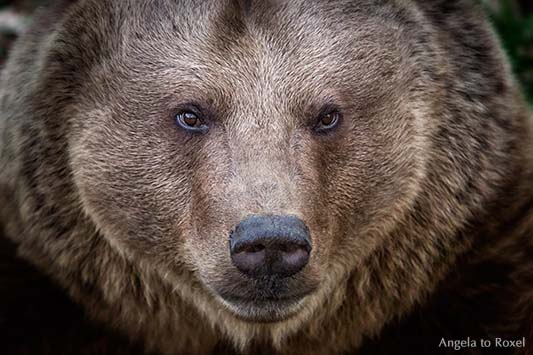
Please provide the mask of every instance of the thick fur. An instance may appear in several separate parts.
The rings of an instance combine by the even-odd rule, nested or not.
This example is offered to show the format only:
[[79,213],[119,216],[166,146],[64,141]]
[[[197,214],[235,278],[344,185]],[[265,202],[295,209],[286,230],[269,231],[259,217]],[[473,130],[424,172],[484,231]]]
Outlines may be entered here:
[[[525,339],[526,347],[489,350],[524,355],[533,344],[533,134],[527,108],[491,29],[474,0],[202,1],[66,0],[40,13],[15,48],[2,74],[0,120],[0,215],[6,246],[2,255],[0,330],[13,352],[67,353],[74,347],[110,353],[152,351],[171,354],[246,353],[311,354],[440,354],[455,353],[454,348],[439,346],[442,339]],[[294,214],[309,224],[313,245],[310,263],[297,277],[272,282],[271,293],[313,287],[302,299],[288,307],[267,306],[275,320],[261,322],[254,304],[229,302],[220,295],[226,291],[255,296],[256,289],[230,263],[227,239],[233,227],[246,216],[255,214]],[[193,101],[210,129],[203,135],[186,133],[173,123],[177,109]],[[324,135],[312,130],[323,108],[333,106],[343,114],[339,126]],[[463,348],[464,353],[478,354],[488,350],[478,347]],[[81,305],[90,321],[59,290]],[[34,340],[28,349],[21,333]],[[73,334],[63,341],[56,334]],[[35,312],[46,318],[35,321]]]

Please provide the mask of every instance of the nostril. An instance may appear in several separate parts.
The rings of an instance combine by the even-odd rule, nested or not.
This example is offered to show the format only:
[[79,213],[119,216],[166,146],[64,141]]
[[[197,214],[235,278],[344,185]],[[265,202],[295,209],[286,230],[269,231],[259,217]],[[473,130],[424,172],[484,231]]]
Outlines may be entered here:
[[299,248],[291,251],[286,251],[282,252],[283,259],[288,263],[291,264],[296,264],[301,260],[309,257],[309,252],[304,249]]
[[302,269],[307,265],[309,259],[310,253],[307,249],[297,246],[288,251],[282,251],[280,260],[273,264],[274,271],[279,274],[285,276],[289,276],[294,274],[298,272]]
[[246,274],[253,275],[257,274],[263,267],[264,269],[266,254],[264,248],[259,247],[245,247],[240,251],[232,254],[232,260],[235,265],[238,269]]
[[254,244],[256,243],[250,244],[242,243],[238,243],[232,248],[231,252],[232,254],[245,253],[255,253],[263,251],[265,249],[265,245],[264,245],[260,243]]
[[245,246],[238,252],[245,253],[255,253],[263,251],[265,248],[266,247],[262,244],[259,244],[255,245],[251,245]]
[[306,249],[302,246],[297,244],[291,243],[287,244],[281,244],[277,246],[277,249],[281,252],[286,253],[290,253],[297,252],[298,250],[302,250]]

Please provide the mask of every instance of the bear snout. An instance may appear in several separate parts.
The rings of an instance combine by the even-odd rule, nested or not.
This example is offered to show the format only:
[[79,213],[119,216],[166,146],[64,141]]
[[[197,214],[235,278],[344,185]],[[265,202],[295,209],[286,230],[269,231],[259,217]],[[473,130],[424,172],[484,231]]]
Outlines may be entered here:
[[294,216],[252,216],[241,221],[230,235],[230,251],[232,262],[238,270],[250,277],[263,277],[267,276],[288,277],[296,274],[302,270],[308,263],[312,247],[309,229],[302,220]]

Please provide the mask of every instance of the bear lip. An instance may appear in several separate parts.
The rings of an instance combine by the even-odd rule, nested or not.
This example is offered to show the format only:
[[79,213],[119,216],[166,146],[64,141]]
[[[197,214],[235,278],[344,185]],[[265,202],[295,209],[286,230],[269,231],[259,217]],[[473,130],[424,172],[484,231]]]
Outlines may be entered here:
[[254,298],[242,297],[238,295],[226,295],[222,296],[226,301],[234,303],[251,303],[260,305],[264,303],[274,303],[278,302],[282,303],[287,302],[298,301],[311,293],[311,291],[305,290],[304,292],[300,292],[292,294],[287,294],[278,297],[274,295],[261,297],[262,298]]
[[273,323],[285,321],[297,314],[302,307],[305,296],[296,297],[271,300],[253,301],[246,299],[239,299],[235,298],[231,300],[226,299],[222,299],[223,303],[230,312],[237,318],[244,321],[252,323]]
[[239,319],[249,322],[262,323],[273,323],[283,321],[297,314],[305,301],[306,297],[314,292],[316,288],[312,287],[301,290],[297,293],[285,294],[279,297],[275,295],[256,297],[241,297],[240,295],[228,294],[223,295],[219,293],[217,298],[221,301],[232,314]]

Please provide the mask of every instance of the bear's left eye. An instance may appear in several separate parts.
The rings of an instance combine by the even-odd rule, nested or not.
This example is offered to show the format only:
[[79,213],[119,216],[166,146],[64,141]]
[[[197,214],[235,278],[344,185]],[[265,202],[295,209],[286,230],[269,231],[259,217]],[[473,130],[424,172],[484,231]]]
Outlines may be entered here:
[[337,111],[331,111],[321,115],[315,129],[319,132],[324,132],[332,129],[336,127],[340,121],[341,117],[341,114]]
[[176,122],[179,127],[188,131],[195,132],[203,132],[207,131],[208,126],[204,124],[197,113],[190,111],[182,111],[176,115]]

